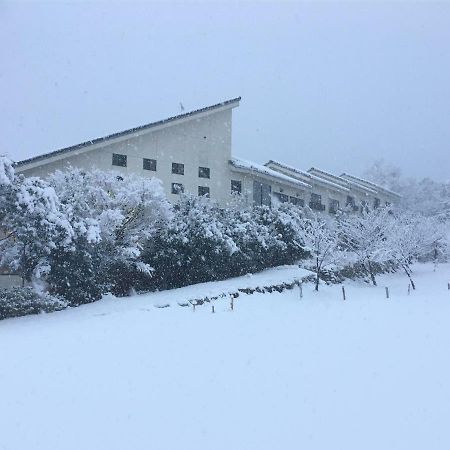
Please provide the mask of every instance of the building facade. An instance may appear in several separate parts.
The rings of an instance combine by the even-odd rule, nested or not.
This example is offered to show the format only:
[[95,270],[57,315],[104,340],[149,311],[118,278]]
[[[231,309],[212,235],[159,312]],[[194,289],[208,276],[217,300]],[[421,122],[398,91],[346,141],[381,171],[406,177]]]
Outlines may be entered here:
[[183,191],[196,195],[206,195],[216,200],[224,207],[238,202],[245,205],[271,205],[275,202],[288,202],[332,214],[345,207],[355,211],[365,207],[376,207],[397,202],[399,195],[346,173],[338,176],[313,168],[306,172],[272,160],[262,165],[237,158],[232,155],[232,112],[239,104],[242,98],[238,97],[212,106],[135,128],[21,161],[16,164],[16,171],[25,175],[45,177],[55,171],[74,167],[85,169],[115,170],[119,173],[159,178],[170,201],[175,203]]

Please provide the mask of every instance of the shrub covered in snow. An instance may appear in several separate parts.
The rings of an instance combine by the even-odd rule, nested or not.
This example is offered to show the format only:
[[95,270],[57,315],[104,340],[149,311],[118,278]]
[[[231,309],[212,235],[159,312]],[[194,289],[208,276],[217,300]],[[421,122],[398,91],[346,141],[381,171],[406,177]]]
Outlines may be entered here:
[[152,268],[140,258],[144,242],[150,239],[170,218],[171,213],[170,206],[166,199],[159,180],[143,178],[130,175],[119,176],[114,172],[105,172],[97,170],[85,172],[75,168],[64,172],[58,171],[51,176],[49,181],[57,193],[64,213],[72,226],[75,236],[72,247],[57,247],[51,254],[51,268],[48,279],[52,292],[63,295],[75,304],[97,300],[103,292],[111,291],[117,295],[127,295],[139,278],[151,275]]
[[0,183],[0,223],[2,239],[0,241],[0,265],[9,267],[21,274],[23,281],[29,281],[45,277],[50,268],[48,259],[52,250],[59,246],[70,245],[73,235],[73,230],[65,215],[61,210],[59,200],[53,188],[45,181],[36,177],[26,178],[22,176],[15,176],[14,178],[8,177],[8,182]]
[[61,310],[67,308],[67,303],[59,298],[46,294],[39,295],[30,287],[14,287],[16,288],[0,289],[0,320],[3,319],[46,312],[51,312]]
[[421,258],[444,259],[448,253],[449,228],[445,218],[428,217],[382,208],[357,214],[345,212],[333,218],[288,204],[279,204],[272,207],[239,207],[224,209],[208,198],[181,195],[178,204],[173,207],[168,203],[159,180],[96,170],[84,171],[77,169],[56,172],[46,180],[16,176],[11,161],[0,156],[0,265],[7,266],[21,274],[24,281],[34,281],[52,295],[65,298],[71,306],[96,301],[107,291],[123,297],[133,290],[144,291],[173,288],[195,283],[219,280],[309,258],[307,267],[315,272],[316,289],[320,279],[341,280],[345,277],[368,276],[375,285],[377,273],[399,267],[404,270],[412,282],[411,263]]
[[300,231],[300,221],[299,210],[287,208],[275,208],[259,207],[244,209],[222,209],[214,202],[206,198],[183,195],[174,209],[173,220],[160,230],[155,239],[149,240],[143,255],[143,261],[154,269],[148,284],[140,285],[141,289],[163,289],[183,286],[199,282],[219,280],[251,272],[278,265],[291,263],[301,258],[304,254]]

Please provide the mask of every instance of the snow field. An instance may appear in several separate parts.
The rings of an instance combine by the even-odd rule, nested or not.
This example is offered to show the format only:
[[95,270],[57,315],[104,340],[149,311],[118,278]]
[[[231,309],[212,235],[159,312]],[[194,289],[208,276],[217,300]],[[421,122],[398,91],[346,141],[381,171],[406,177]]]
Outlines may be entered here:
[[[447,423],[450,411],[450,330],[448,323],[450,312],[450,265],[441,265],[434,273],[432,265],[415,266],[416,291],[407,296],[407,277],[400,273],[379,277],[379,288],[352,281],[346,284],[347,301],[342,300],[341,286],[321,286],[318,293],[313,292],[313,284],[303,285],[304,298],[300,301],[298,289],[281,293],[244,295],[235,300],[235,310],[230,312],[228,299],[215,301],[216,314],[211,314],[211,305],[197,306],[196,311],[176,305],[177,300],[261,281],[288,280],[300,271],[292,266],[247,277],[124,299],[108,298],[93,304],[52,314],[1,321],[0,326],[0,351],[2,358],[0,369],[0,449],[203,449],[431,449],[447,449],[450,445]],[[384,286],[390,287],[390,300],[385,299]],[[163,309],[153,307],[165,302],[173,306]]]

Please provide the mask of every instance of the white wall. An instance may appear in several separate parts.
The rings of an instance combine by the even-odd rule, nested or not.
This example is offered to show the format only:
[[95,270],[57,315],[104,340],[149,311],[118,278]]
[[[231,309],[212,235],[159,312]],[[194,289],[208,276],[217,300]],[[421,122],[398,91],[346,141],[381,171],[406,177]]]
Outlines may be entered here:
[[[207,115],[198,116],[194,115],[187,120],[156,130],[144,130],[141,134],[116,142],[110,141],[94,146],[92,150],[81,149],[64,155],[58,160],[39,165],[35,164],[19,167],[17,171],[29,176],[39,176],[44,177],[58,169],[64,169],[71,166],[86,169],[97,168],[103,170],[115,170],[121,173],[133,173],[141,176],[156,177],[161,179],[169,200],[176,201],[178,196],[171,193],[171,183],[183,183],[185,191],[197,195],[199,186],[210,186],[211,197],[225,203],[229,201],[231,185],[228,164],[231,154],[232,108],[223,110],[211,111]],[[112,153],[127,155],[127,168],[112,166]],[[143,158],[157,159],[157,172],[143,170]],[[184,175],[172,174],[172,162],[185,164]],[[210,167],[210,179],[198,178],[198,166]]]

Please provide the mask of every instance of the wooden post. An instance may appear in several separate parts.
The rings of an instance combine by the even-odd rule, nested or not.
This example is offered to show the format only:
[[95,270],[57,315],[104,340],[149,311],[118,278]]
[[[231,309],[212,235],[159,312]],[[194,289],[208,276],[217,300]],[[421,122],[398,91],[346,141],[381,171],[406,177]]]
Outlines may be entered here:
[[345,287],[343,286],[342,287],[342,291],[343,299],[345,302],[346,298]]
[[215,313],[215,308],[213,304],[212,307],[212,313]]
[[410,295],[411,285],[409,282],[408,287],[408,295]]
[[302,281],[300,281],[299,284],[299,291],[300,299],[304,298],[303,297],[302,286]]
[[234,309],[234,298],[235,297],[231,296],[230,305],[231,311],[235,310]]
[[387,299],[391,298],[389,296],[389,288],[387,287],[385,287],[386,297]]
[[196,303],[192,303],[193,307],[193,312],[195,312]]

